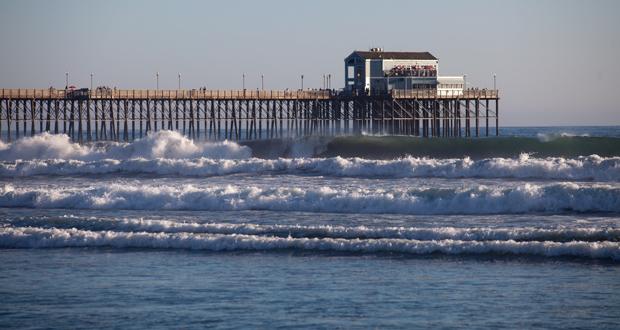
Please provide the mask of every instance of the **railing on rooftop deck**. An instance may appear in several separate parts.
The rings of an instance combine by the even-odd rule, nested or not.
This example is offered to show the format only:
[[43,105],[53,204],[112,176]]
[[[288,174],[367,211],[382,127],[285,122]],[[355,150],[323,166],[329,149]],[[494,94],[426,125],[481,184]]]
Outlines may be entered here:
[[447,90],[425,89],[409,89],[405,90],[399,89],[393,89],[390,93],[393,98],[463,98],[471,99],[482,98],[498,98],[499,94],[499,90],[479,89],[467,89],[462,91],[458,90]]

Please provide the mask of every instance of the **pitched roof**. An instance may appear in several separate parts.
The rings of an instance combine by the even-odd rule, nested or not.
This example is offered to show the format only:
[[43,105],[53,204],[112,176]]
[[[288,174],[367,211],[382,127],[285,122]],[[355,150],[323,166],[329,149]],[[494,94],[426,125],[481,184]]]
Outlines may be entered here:
[[374,51],[354,51],[353,54],[356,54],[365,59],[390,59],[413,60],[437,60],[437,58],[428,52],[398,52],[380,51],[382,52]]

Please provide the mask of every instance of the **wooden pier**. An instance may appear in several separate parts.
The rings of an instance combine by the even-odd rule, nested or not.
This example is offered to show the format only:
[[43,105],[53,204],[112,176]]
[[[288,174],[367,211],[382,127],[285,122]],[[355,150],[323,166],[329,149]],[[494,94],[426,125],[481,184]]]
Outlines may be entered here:
[[92,90],[19,89],[0,89],[0,137],[7,141],[44,132],[63,133],[80,142],[101,140],[128,141],[141,137],[152,131],[175,130],[193,139],[223,140],[246,140],[324,135],[378,134],[407,135],[426,137],[470,137],[489,136],[489,119],[494,120],[494,135],[499,135],[499,94],[497,90],[470,89],[457,93],[440,93],[436,90],[396,90],[380,95],[355,95],[333,90],[135,90],[100,89]]

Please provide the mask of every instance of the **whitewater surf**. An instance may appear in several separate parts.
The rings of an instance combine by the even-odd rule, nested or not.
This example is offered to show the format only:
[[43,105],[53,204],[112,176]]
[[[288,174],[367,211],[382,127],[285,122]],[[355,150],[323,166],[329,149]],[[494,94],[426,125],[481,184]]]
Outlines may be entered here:
[[323,252],[369,253],[536,256],[545,258],[568,257],[617,261],[620,255],[620,138],[564,134],[472,139],[425,139],[397,136],[320,137],[258,141],[193,141],[173,131],[159,131],[131,142],[74,143],[67,136],[46,133],[0,144],[0,247],[5,249],[42,248],[182,249],[213,251],[248,251],[296,250]]

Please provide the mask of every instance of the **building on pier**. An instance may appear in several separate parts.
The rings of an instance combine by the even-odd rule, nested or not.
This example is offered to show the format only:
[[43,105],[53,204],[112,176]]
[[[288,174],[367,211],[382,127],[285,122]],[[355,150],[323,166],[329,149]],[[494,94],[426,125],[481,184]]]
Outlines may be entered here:
[[368,51],[355,51],[345,58],[345,91],[358,94],[385,94],[393,90],[428,89],[436,89],[442,93],[462,93],[464,78],[458,76],[444,77],[438,76],[439,68],[438,59],[429,52],[401,52],[385,51],[381,48],[372,48]]

